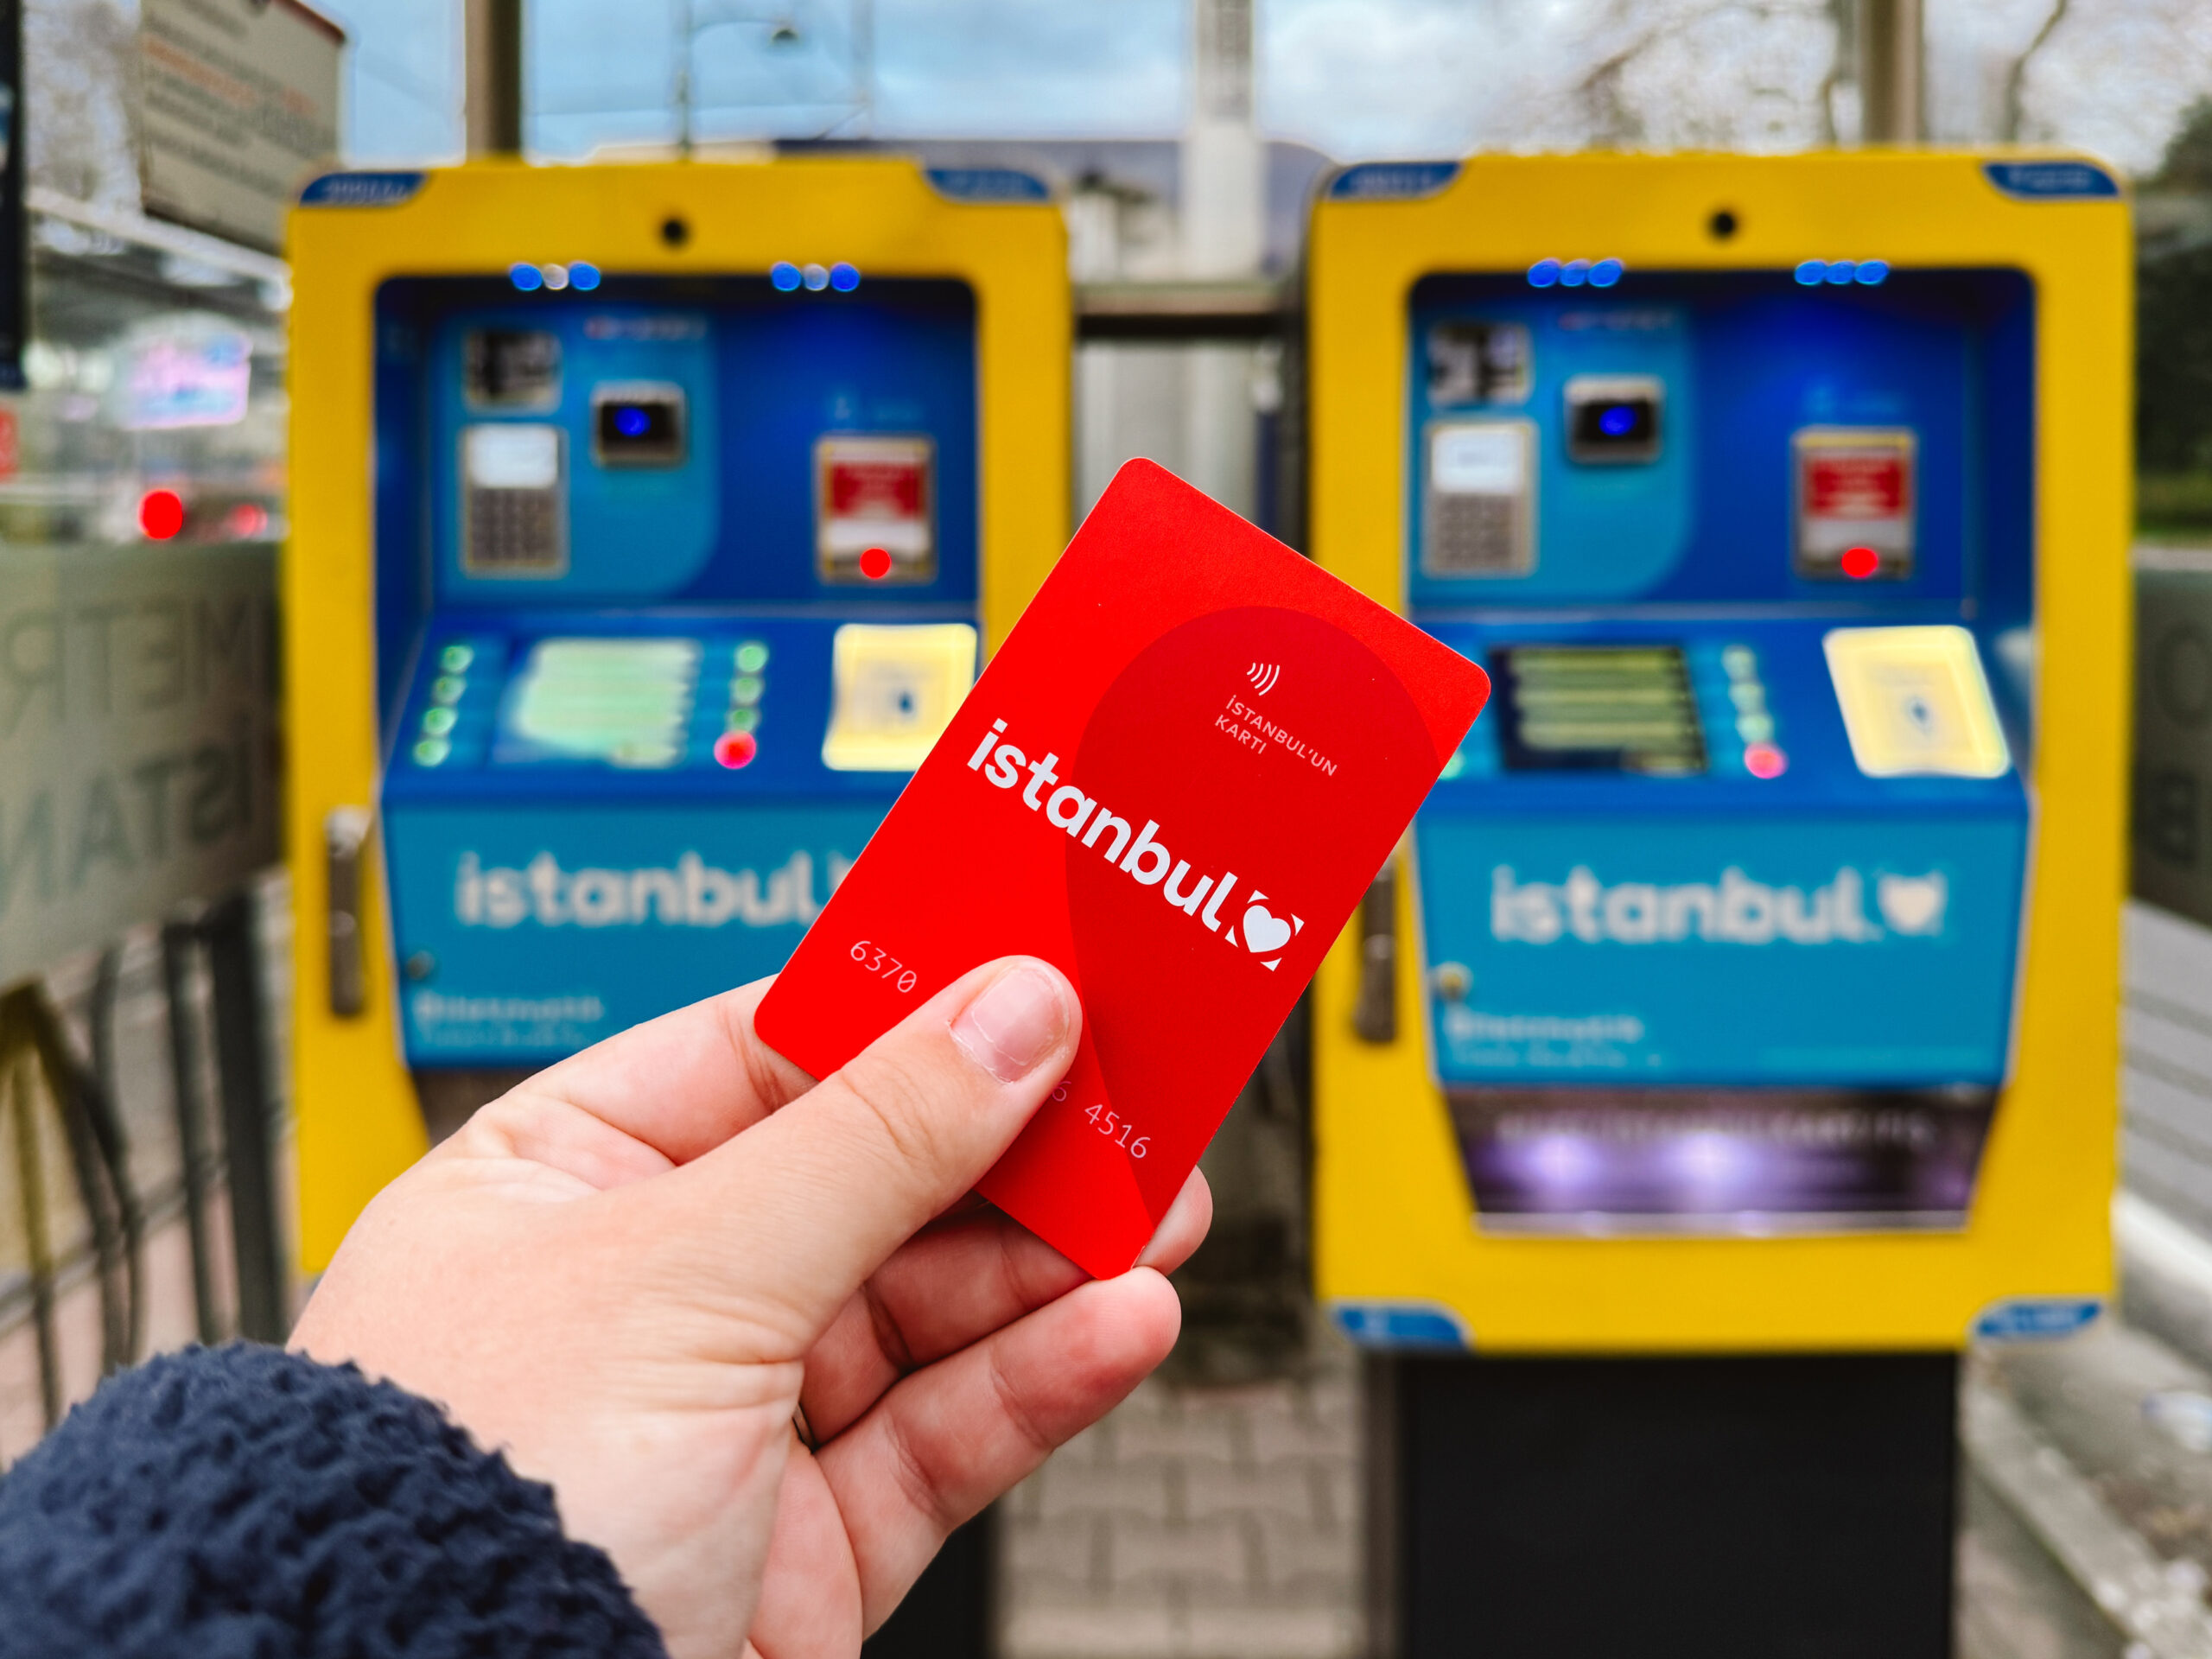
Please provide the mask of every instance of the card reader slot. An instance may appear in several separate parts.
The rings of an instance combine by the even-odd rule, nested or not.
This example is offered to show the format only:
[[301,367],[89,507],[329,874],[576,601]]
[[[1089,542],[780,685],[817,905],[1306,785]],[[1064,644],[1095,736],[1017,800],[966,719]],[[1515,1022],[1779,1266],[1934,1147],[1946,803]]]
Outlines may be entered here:
[[1395,1041],[1398,1028],[1396,997],[1397,938],[1396,861],[1395,857],[1384,866],[1362,899],[1359,914],[1360,983],[1351,1021],[1357,1036],[1370,1044],[1386,1045]]
[[365,981],[361,923],[362,887],[360,864],[373,818],[365,808],[349,806],[333,809],[325,817],[327,997],[330,1014],[340,1018],[359,1017],[365,1007]]

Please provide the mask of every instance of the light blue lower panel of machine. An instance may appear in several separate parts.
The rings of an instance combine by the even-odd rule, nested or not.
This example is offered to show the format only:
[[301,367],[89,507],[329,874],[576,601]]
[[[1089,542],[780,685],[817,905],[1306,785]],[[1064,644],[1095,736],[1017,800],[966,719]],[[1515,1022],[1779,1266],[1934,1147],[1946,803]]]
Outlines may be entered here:
[[846,805],[593,807],[562,805],[529,810],[413,806],[391,809],[386,824],[405,1054],[411,1065],[516,1067],[549,1063],[633,1024],[779,969],[880,820],[887,801]]
[[2026,833],[2024,814],[1904,819],[1491,818],[1430,812],[1418,822],[1419,887],[1433,1051],[1446,1084],[1573,1084],[1615,1088],[1690,1084],[1908,1087],[2001,1082],[2006,1065]]

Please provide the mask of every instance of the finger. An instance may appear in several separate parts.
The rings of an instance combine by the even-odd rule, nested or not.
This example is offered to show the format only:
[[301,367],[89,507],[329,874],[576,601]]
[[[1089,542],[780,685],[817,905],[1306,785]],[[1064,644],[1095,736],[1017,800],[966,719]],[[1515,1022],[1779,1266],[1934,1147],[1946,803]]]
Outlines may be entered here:
[[[963,1348],[1075,1288],[1090,1276],[1025,1228],[995,1211],[930,1229],[898,1250],[841,1311],[807,1357],[802,1402],[809,1425],[820,1442],[841,1433],[903,1375]],[[1140,1261],[1164,1273],[1179,1266],[1203,1237],[1211,1212],[1211,1198],[1202,1174],[1193,1170]]]
[[901,1381],[861,1421],[817,1455],[842,1516],[860,1575],[866,1626],[872,1632],[893,1610],[951,1530],[1036,1469],[1053,1449],[1109,1411],[1167,1355],[1180,1322],[1175,1295],[1164,1277],[1140,1268],[1115,1280],[1087,1283],[988,1338]]
[[762,1659],[823,1659],[827,1656],[858,1654],[865,1634],[856,1568],[842,1515],[820,1467],[811,1458],[796,1454],[788,1460],[776,1500],[775,1524],[748,1639]]
[[512,1096],[519,1107],[548,1098],[563,1100],[683,1165],[728,1141],[812,1086],[812,1079],[761,1042],[753,1033],[753,1013],[773,980],[757,981],[628,1029],[533,1076]]
[[661,1179],[605,1197],[638,1208],[637,1224],[658,1242],[658,1264],[709,1294],[728,1332],[774,1330],[786,1341],[784,1352],[741,1356],[798,1359],[811,1348],[841,1306],[900,1244],[966,1192],[1004,1151],[1071,1062],[1081,1017],[1072,988],[1058,970],[1035,958],[1011,957],[971,970],[830,1077],[753,1128]]
[[1204,1240],[1211,1226],[1214,1207],[1210,1185],[1202,1172],[1194,1166],[1137,1262],[1138,1266],[1151,1267],[1166,1274],[1181,1266]]

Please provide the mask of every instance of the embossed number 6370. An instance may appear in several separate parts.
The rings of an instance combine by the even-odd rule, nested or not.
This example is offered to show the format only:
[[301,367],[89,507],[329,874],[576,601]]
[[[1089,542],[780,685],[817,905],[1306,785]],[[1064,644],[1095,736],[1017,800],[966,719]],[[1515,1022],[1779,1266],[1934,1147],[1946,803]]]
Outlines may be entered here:
[[918,981],[916,972],[867,939],[861,939],[851,945],[849,953],[852,960],[863,966],[865,971],[893,982],[899,993],[912,993]]

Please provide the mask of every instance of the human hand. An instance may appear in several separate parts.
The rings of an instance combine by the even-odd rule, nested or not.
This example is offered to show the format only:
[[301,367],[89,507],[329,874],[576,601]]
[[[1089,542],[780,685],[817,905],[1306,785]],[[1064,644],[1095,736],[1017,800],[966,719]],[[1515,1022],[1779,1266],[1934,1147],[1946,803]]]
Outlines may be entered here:
[[[947,1535],[1122,1398],[1169,1351],[1180,1315],[1164,1277],[1204,1236],[1211,1199],[1194,1173],[1135,1271],[1096,1282],[1014,1223],[963,1196],[1019,1132],[1071,1062],[1081,1014],[1065,979],[1042,962],[1011,957],[971,971],[818,1086],[753,1034],[763,981],[632,1029],[537,1075],[486,1109],[372,1202],[342,1245],[294,1332],[295,1350],[362,1369],[434,1401],[521,1473],[551,1484],[569,1535],[606,1548],[677,1659],[755,1652],[762,1659],[844,1659],[888,1615]],[[791,1420],[801,1405],[817,1450],[798,1446]]]

